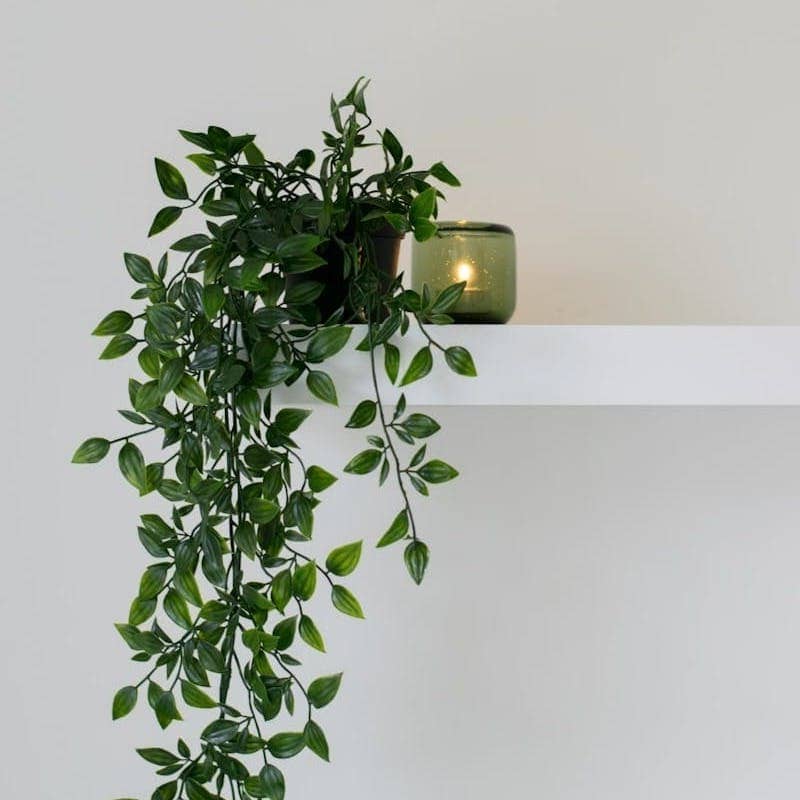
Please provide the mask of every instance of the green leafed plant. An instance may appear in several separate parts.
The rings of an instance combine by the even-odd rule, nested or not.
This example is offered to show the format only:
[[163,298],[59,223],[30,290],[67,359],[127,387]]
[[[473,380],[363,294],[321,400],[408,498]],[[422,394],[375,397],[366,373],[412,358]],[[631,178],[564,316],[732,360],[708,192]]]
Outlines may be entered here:
[[[141,515],[138,538],[155,561],[145,569],[127,619],[116,627],[144,671],[142,679],[117,691],[111,707],[114,719],[130,714],[144,695],[162,729],[181,719],[186,706],[212,714],[194,747],[179,738],[174,749],[146,748],[137,751],[163,778],[150,800],[284,798],[286,782],[276,762],[307,750],[328,761],[329,743],[315,715],[337,696],[342,675],[318,676],[306,685],[300,671],[302,647],[325,651],[325,640],[307,605],[323,592],[339,612],[359,619],[365,615],[357,597],[342,583],[360,564],[362,541],[345,543],[323,556],[310,552],[319,495],[338,480],[330,470],[303,462],[296,436],[310,412],[295,408],[273,408],[273,387],[303,381],[311,395],[335,405],[338,393],[325,363],[355,340],[374,389],[347,418],[346,427],[366,430],[366,445],[343,468],[351,474],[377,473],[379,485],[391,476],[398,487],[402,506],[376,544],[381,547],[405,541],[404,561],[414,582],[422,582],[429,560],[428,546],[420,539],[410,501],[411,489],[427,496],[430,485],[452,480],[458,473],[447,462],[427,456],[428,441],[440,428],[427,414],[407,412],[403,393],[390,406],[381,392],[378,371],[383,368],[392,384],[408,385],[431,372],[437,352],[454,372],[475,375],[473,360],[464,347],[441,347],[427,327],[445,323],[464,286],[455,284],[435,297],[403,289],[400,280],[382,275],[375,264],[373,234],[385,225],[423,240],[435,234],[439,184],[458,186],[457,178],[440,162],[420,171],[388,128],[372,140],[364,98],[365,81],[360,80],[341,101],[331,100],[332,132],[323,133],[323,157],[317,170],[315,153],[304,148],[286,163],[268,160],[249,135],[233,135],[219,127],[180,134],[199,150],[187,158],[210,179],[194,196],[178,168],[158,158],[155,163],[159,185],[172,203],[156,213],[149,234],[162,232],[193,208],[206,217],[202,230],[176,240],[154,266],[144,255],[125,254],[125,267],[137,287],[131,298],[142,303],[139,312],[116,310],[101,319],[93,334],[110,338],[100,358],[116,358],[135,350],[142,375],[129,381],[130,408],[119,411],[134,431],[114,438],[90,437],[74,452],[75,463],[98,463],[114,449],[122,476],[142,495],[158,493],[169,510]],[[343,302],[323,315],[317,302],[334,252],[342,265]],[[396,341],[413,323],[426,344],[403,365]],[[368,176],[356,163],[360,150],[379,147],[384,169]],[[160,436],[162,458],[150,462],[138,445],[139,436]],[[240,684],[235,706],[229,695],[234,681]],[[302,721],[291,724],[299,700]]]

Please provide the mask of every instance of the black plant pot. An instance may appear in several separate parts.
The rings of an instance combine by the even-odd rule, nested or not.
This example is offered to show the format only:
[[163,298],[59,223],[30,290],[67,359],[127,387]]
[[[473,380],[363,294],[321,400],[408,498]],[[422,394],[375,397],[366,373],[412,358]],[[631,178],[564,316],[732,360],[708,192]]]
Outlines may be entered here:
[[[286,275],[286,284],[289,288],[303,281],[312,280],[324,285],[323,291],[313,304],[318,311],[322,320],[329,318],[340,306],[345,308],[345,319],[349,320],[358,315],[359,310],[352,307],[349,300],[350,276],[346,278],[344,274],[344,262],[342,250],[334,244],[328,244],[318,253],[326,260],[326,264],[306,273]],[[387,287],[397,275],[400,246],[403,235],[387,224],[370,236],[377,270]]]

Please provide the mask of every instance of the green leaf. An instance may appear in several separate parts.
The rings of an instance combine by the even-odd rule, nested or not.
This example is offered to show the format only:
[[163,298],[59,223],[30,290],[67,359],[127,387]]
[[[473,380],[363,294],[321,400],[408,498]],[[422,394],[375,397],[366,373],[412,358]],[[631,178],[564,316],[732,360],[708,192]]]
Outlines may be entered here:
[[433,237],[437,231],[437,227],[435,223],[425,219],[415,219],[413,225],[415,239],[420,242],[425,241]]
[[415,438],[425,438],[431,436],[440,430],[440,425],[433,419],[429,416],[421,413],[412,413],[403,421],[403,428]]
[[160,389],[157,381],[151,381],[140,386],[136,393],[134,405],[137,411],[144,412],[155,408],[161,405],[163,399],[163,395]]
[[144,459],[138,447],[131,442],[127,442],[121,449],[119,453],[118,460],[119,468],[125,478],[136,488],[141,492],[144,492],[146,488],[146,475]]
[[422,542],[418,540],[414,540],[407,545],[404,554],[404,560],[409,573],[418,586],[422,581],[429,561],[429,551],[427,546]]
[[[294,640],[297,626],[297,616],[292,616],[282,620],[274,626],[272,636],[276,638],[275,648],[279,650],[286,650],[291,646]],[[295,572],[294,581],[296,581],[297,575]]]
[[278,768],[273,765],[265,765],[261,770],[259,774],[260,779],[269,800],[284,800],[285,794],[285,783],[283,775]]
[[192,629],[192,619],[186,602],[175,590],[170,589],[165,596],[163,602],[164,611],[176,625],[186,630]]
[[346,344],[352,332],[352,328],[343,326],[321,328],[309,341],[306,354],[307,361],[311,363],[319,363],[331,357],[340,351]]
[[311,271],[327,264],[326,260],[322,257],[314,253],[308,253],[301,255],[283,258],[283,269],[286,274],[299,274]]
[[332,604],[342,613],[358,618],[364,618],[363,611],[357,599],[346,587],[339,585],[335,585],[332,589]]
[[118,412],[125,419],[135,425],[147,425],[147,419],[140,414],[126,409],[119,409]]
[[415,355],[412,360],[401,381],[400,385],[404,386],[409,384],[424,377],[431,371],[433,364],[433,359],[430,347],[427,346],[420,349]]
[[191,161],[202,171],[207,174],[212,176],[216,174],[216,163],[213,158],[205,154],[190,154],[186,158]]
[[[228,620],[230,610],[228,605],[215,600],[210,600],[203,604],[200,613],[200,617],[214,623],[221,623]],[[222,660],[217,661],[217,657],[218,651],[214,650],[211,658],[214,666],[223,664]],[[203,644],[202,639],[199,646]]]
[[429,172],[435,178],[448,186],[459,187],[461,184],[458,178],[441,162],[437,162],[431,166]]
[[309,410],[292,408],[282,408],[276,415],[273,424],[284,434],[289,435],[299,428],[302,423],[313,413]]
[[247,508],[254,523],[259,524],[266,524],[276,517],[280,510],[280,506],[276,503],[268,499],[257,497],[247,500]]
[[333,382],[329,375],[325,372],[312,370],[308,372],[306,383],[310,392],[324,402],[334,405],[338,405],[338,400],[335,387]]
[[309,749],[325,761],[329,761],[329,746],[322,728],[318,724],[312,720],[308,720],[303,731],[306,745]]
[[466,280],[449,286],[439,293],[436,298],[430,309],[431,314],[442,314],[447,312],[453,308],[460,298],[466,285]]
[[278,637],[264,631],[259,628],[251,628],[242,633],[242,643],[245,647],[249,647],[255,654],[260,650],[273,650],[281,643]]
[[248,164],[255,166],[259,166],[265,164],[265,159],[262,152],[255,143],[251,141],[243,149],[243,153]]
[[394,134],[387,128],[383,131],[382,138],[382,143],[384,147],[391,155],[395,163],[399,163],[401,161],[403,154],[403,149],[400,143]]
[[174,390],[175,394],[180,398],[194,405],[204,406],[208,404],[208,397],[199,382],[195,378],[185,373]]
[[146,484],[145,493],[160,489],[162,484],[164,467],[163,463],[155,462],[146,466]]
[[318,678],[311,682],[307,690],[309,701],[314,708],[322,708],[332,702],[338,692],[341,683],[342,673]]
[[165,584],[168,571],[168,564],[156,564],[148,567],[143,574],[139,586],[139,596],[143,599],[152,599],[157,596]]
[[151,796],[151,800],[174,800],[177,794],[178,786],[178,780],[173,780],[159,786],[153,793]]
[[387,342],[384,346],[384,363],[385,371],[392,384],[395,383],[398,375],[400,363],[400,352],[397,346]]
[[436,191],[433,187],[429,187],[415,197],[412,201],[410,209],[410,214],[412,219],[415,223],[419,220],[426,220],[431,217],[434,211],[436,203]]
[[273,576],[270,596],[273,603],[282,614],[292,595],[292,575],[290,570],[286,569]]
[[453,479],[459,475],[458,471],[444,461],[435,459],[428,462],[418,469],[418,473],[424,480],[430,483],[442,483]]
[[177,221],[180,217],[182,213],[182,208],[175,206],[168,206],[159,210],[154,217],[148,232],[148,237],[151,237],[165,230]]
[[131,602],[128,619],[129,624],[134,625],[139,625],[148,620],[155,612],[157,603],[153,598],[148,599],[137,597]]
[[92,332],[92,335],[99,336],[104,336],[118,334],[126,332],[133,324],[133,317],[127,312],[123,310],[116,310],[111,312],[103,318]]
[[321,492],[328,488],[339,479],[321,467],[313,464],[307,471],[306,476],[311,490],[316,493]]
[[234,200],[227,198],[218,200],[209,200],[202,203],[200,208],[206,215],[219,217],[224,216],[231,216],[239,213],[239,204]]
[[143,256],[131,253],[124,253],[124,259],[126,268],[132,279],[138,283],[147,284],[155,281],[156,278],[149,260]]
[[162,339],[168,339],[172,338],[177,334],[178,326],[182,316],[180,311],[174,304],[162,302],[150,305],[146,310],[146,317],[148,322]]
[[158,698],[155,705],[155,712],[158,723],[162,729],[166,729],[172,721],[182,719],[177,709],[172,691],[164,691]]
[[218,284],[210,284],[203,287],[202,302],[205,315],[209,320],[213,320],[224,306],[225,300],[225,293],[223,287]]
[[152,379],[157,379],[160,374],[160,359],[158,353],[153,347],[147,346],[140,351],[138,357],[139,364],[145,374]]
[[203,606],[203,600],[196,580],[194,575],[186,569],[178,569],[173,576],[173,586],[183,599],[199,608]]
[[256,444],[251,444],[246,447],[244,453],[244,458],[248,467],[255,470],[261,470],[265,469],[275,462],[273,454],[267,447]]
[[238,735],[239,728],[238,724],[230,720],[225,720],[219,719],[209,724],[203,731],[201,735],[202,739],[213,745],[220,745],[230,741]]
[[210,384],[210,391],[217,395],[221,395],[229,391],[239,384],[246,370],[244,365],[231,359],[227,359],[222,366],[220,370],[218,370]]
[[110,447],[110,442],[106,438],[94,437],[85,441],[78,447],[73,456],[72,463],[80,464],[85,463],[96,463],[102,460],[108,454]]
[[260,398],[257,391],[250,386],[240,392],[237,397],[237,407],[240,413],[249,423],[255,427],[259,425],[262,407]]
[[313,560],[296,568],[294,574],[292,583],[294,594],[302,600],[306,601],[311,598],[316,588],[317,566]]
[[455,372],[463,376],[474,377],[477,373],[473,360],[469,351],[462,347],[458,346],[446,348],[445,355],[445,359],[448,366]]
[[185,680],[181,680],[181,692],[183,699],[187,705],[197,708],[215,708],[218,704],[210,696],[193,684]]
[[325,652],[325,647],[323,638],[314,621],[309,616],[305,615],[301,617],[298,630],[301,637],[309,646],[321,652]]
[[271,737],[267,742],[267,748],[274,757],[283,759],[293,757],[303,750],[305,746],[305,739],[303,733],[280,733]]
[[174,390],[180,383],[184,374],[184,363],[182,358],[171,358],[166,361],[161,369],[158,381],[158,389],[162,396],[166,396],[170,392]]
[[234,536],[236,546],[240,548],[245,555],[252,560],[256,557],[258,543],[254,526],[250,523],[244,520],[236,529]]
[[134,625],[130,624],[116,623],[115,627],[128,646],[132,649],[136,650],[141,649],[139,646],[139,641],[140,633]]
[[422,447],[417,450],[409,463],[409,469],[413,468],[419,465],[423,461],[427,451],[427,445],[423,445]]
[[424,481],[417,476],[412,473],[409,476],[412,485],[416,491],[424,496],[429,496],[429,491],[427,485]]
[[344,471],[353,474],[366,474],[377,468],[383,457],[383,451],[376,449],[369,449],[362,451],[352,458],[344,468]]
[[102,351],[99,357],[102,360],[108,360],[120,357],[128,353],[137,343],[136,338],[128,334],[118,334],[113,337]]
[[163,748],[139,748],[136,751],[143,759],[152,764],[159,766],[168,766],[178,762],[179,758]]
[[298,371],[295,365],[283,362],[278,362],[256,370],[255,379],[254,384],[263,388],[269,388],[279,384],[291,378],[295,377]]
[[188,199],[188,190],[184,179],[180,172],[174,166],[159,158],[154,158],[158,181],[165,195],[173,199]]
[[338,576],[345,576],[352,573],[356,568],[360,560],[362,547],[362,541],[358,541],[338,547],[331,551],[326,560],[326,567],[328,571]]
[[304,281],[287,287],[284,301],[288,304],[295,304],[299,305],[311,303],[318,298],[324,289],[324,284],[316,281]]
[[126,686],[119,690],[115,695],[112,706],[112,719],[116,720],[125,716],[133,710],[136,704],[138,695],[136,686]]
[[278,245],[276,249],[277,255],[282,259],[295,257],[305,255],[312,252],[322,241],[320,237],[316,235],[307,233],[299,233],[282,240]]
[[188,779],[185,784],[184,789],[186,793],[187,800],[220,800],[219,795],[213,794],[199,783],[192,779]]
[[314,508],[311,502],[305,495],[300,492],[293,492],[283,517],[284,522],[288,525],[295,524],[304,536],[311,538],[311,533],[314,527]]
[[204,133],[187,131],[185,130],[178,130],[179,134],[187,141],[205,150],[212,151],[213,149],[211,142],[208,135]]
[[388,529],[377,543],[377,547],[385,547],[406,537],[409,527],[409,519],[407,510],[403,509],[395,518]]
[[206,247],[213,242],[206,234],[193,234],[180,239],[171,245],[170,249],[179,252],[193,252]]
[[347,428],[361,428],[366,427],[374,421],[377,411],[377,403],[372,400],[363,400],[357,405],[346,424]]

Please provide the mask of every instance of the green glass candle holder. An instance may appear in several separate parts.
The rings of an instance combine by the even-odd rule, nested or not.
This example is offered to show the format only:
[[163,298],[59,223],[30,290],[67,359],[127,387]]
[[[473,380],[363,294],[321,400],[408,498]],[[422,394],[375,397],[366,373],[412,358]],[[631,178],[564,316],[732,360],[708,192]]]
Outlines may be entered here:
[[465,282],[466,286],[456,306],[448,312],[456,322],[501,324],[507,322],[513,314],[516,302],[516,262],[514,233],[509,227],[499,224],[463,221],[438,222],[438,233],[431,239],[413,244],[411,278],[412,288],[420,293],[426,283],[434,296],[452,283]]

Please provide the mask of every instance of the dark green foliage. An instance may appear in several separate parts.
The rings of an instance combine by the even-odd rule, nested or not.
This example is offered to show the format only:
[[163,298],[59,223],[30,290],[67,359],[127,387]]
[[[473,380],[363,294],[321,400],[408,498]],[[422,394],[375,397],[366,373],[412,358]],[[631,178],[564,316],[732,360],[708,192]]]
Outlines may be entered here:
[[[355,323],[362,323],[357,349],[366,352],[374,391],[347,416],[347,427],[365,431],[366,445],[344,468],[349,474],[374,474],[381,485],[391,476],[399,486],[403,506],[377,544],[380,548],[405,539],[405,565],[418,584],[428,565],[428,548],[418,539],[408,489],[427,495],[429,485],[451,480],[457,471],[439,459],[426,460],[427,440],[439,430],[438,422],[423,413],[407,413],[403,394],[391,407],[381,395],[377,372],[383,367],[391,383],[409,384],[426,376],[439,356],[459,374],[475,375],[471,357],[464,348],[440,346],[425,326],[444,323],[464,287],[460,283],[432,298],[427,290],[417,294],[378,274],[372,256],[372,234],[387,225],[421,239],[435,235],[437,206],[443,196],[433,182],[455,187],[459,182],[441,162],[417,170],[395,135],[387,129],[371,140],[364,101],[365,82],[359,80],[343,100],[331,104],[332,132],[325,134],[321,159],[305,148],[285,163],[266,158],[249,135],[234,135],[217,126],[180,134],[198,150],[187,158],[209,178],[194,196],[177,167],[156,158],[156,176],[165,195],[176,203],[157,211],[149,233],[154,236],[193,209],[204,215],[200,229],[167,245],[178,265],[127,252],[123,260],[143,307],[136,313],[116,309],[101,319],[93,334],[110,337],[100,358],[117,358],[135,349],[142,375],[129,381],[130,407],[119,411],[134,431],[112,439],[93,437],[83,442],[72,457],[75,463],[98,463],[114,446],[122,476],[142,495],[157,493],[170,507],[167,512],[143,514],[136,533],[153,562],[143,572],[126,621],[115,626],[144,672],[140,682],[117,691],[111,707],[114,719],[149,708],[162,729],[180,720],[186,707],[212,713],[196,746],[178,739],[175,753],[158,747],[137,751],[165,778],[151,795],[152,800],[284,799],[284,777],[272,760],[292,757],[306,748],[328,761],[329,742],[313,714],[334,700],[342,676],[319,677],[306,687],[299,669],[304,650],[325,651],[324,637],[308,612],[310,602],[331,602],[343,615],[365,616],[356,595],[337,581],[356,570],[362,554],[361,540],[337,547],[323,561],[310,550],[319,495],[338,478],[320,465],[305,466],[296,439],[310,411],[300,408],[273,408],[272,387],[302,380],[311,395],[335,406],[338,394],[327,362],[349,344]],[[315,303],[324,287],[315,277],[302,275],[325,263],[334,248],[345,267],[348,302],[323,319]],[[413,322],[426,341],[401,372],[401,351],[393,341],[407,333]],[[382,150],[385,168],[371,175],[354,164],[359,150],[376,143]],[[282,712],[292,713],[302,703],[305,717],[294,732],[279,732]],[[139,447],[135,438],[152,434],[159,440],[164,454],[150,462],[153,445]],[[286,275],[301,275],[287,289]]]
[[74,463],[96,463],[103,459],[110,449],[110,442],[106,439],[98,437],[94,437],[87,440],[81,444],[74,454],[72,461]]
[[119,690],[114,697],[112,708],[112,719],[115,720],[124,716],[131,712],[135,706],[137,701],[137,688],[133,686],[126,686]]
[[404,555],[405,561],[409,572],[413,579],[417,584],[421,583],[428,565],[429,555],[428,547],[422,541],[414,540],[407,545]]
[[466,376],[473,377],[477,375],[476,369],[470,354],[465,348],[458,346],[446,348],[445,357],[446,362],[451,369],[457,373]]

